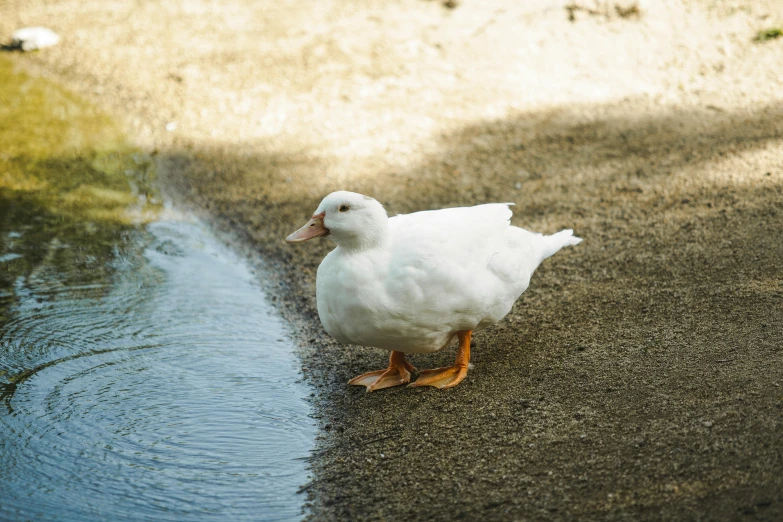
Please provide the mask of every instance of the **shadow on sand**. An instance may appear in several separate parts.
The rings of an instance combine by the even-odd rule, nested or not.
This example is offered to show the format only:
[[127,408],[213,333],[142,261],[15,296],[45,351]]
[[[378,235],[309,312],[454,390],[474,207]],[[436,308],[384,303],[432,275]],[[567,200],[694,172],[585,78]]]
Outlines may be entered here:
[[[686,111],[651,108],[647,114],[628,114],[621,106],[596,108],[588,119],[582,110],[566,108],[476,124],[440,138],[441,148],[414,169],[352,174],[351,183],[337,186],[319,178],[320,160],[303,156],[253,157],[205,147],[197,152],[161,152],[157,158],[170,183],[214,217],[220,227],[242,232],[277,277],[267,281],[301,336],[304,371],[321,393],[314,399],[326,438],[312,459],[314,481],[307,485],[315,519],[471,520],[625,518],[732,518],[755,513],[772,519],[783,515],[780,413],[783,402],[783,103],[735,113],[714,107]],[[513,224],[549,233],[568,226],[586,241],[559,254],[539,268],[529,288],[505,320],[475,337],[474,368],[464,383],[451,391],[396,389],[370,394],[345,384],[350,377],[384,364],[385,354],[373,349],[338,346],[325,335],[315,317],[314,271],[330,244],[290,247],[282,239],[305,220],[323,195],[339,188],[375,195],[393,214],[429,208],[497,201],[515,201]],[[419,369],[449,364],[454,353],[446,352],[412,358]]]

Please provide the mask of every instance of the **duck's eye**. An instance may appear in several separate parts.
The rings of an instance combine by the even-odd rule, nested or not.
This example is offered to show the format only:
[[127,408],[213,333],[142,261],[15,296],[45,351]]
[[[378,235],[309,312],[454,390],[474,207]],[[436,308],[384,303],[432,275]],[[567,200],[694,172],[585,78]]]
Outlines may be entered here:
[[342,212],[347,212],[349,210],[349,206],[345,205],[342,205],[339,207],[339,211]]

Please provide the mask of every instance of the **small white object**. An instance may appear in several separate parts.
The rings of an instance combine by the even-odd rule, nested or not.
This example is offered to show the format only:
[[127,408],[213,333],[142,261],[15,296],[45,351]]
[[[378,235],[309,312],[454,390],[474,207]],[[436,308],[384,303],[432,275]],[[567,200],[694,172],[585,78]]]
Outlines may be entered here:
[[60,42],[60,36],[50,29],[43,27],[27,27],[15,31],[12,35],[11,47],[18,48],[26,52],[53,46]]
[[177,128],[177,123],[175,122],[168,122],[165,126],[166,131],[171,132],[175,131]]

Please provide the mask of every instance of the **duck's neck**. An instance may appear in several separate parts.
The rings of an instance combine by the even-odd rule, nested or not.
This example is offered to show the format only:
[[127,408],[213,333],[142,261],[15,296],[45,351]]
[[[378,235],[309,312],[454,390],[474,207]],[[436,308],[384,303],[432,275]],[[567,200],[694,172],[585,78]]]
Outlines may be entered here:
[[388,219],[384,214],[382,218],[374,219],[365,223],[357,233],[348,233],[344,232],[334,233],[332,239],[346,252],[360,252],[385,247],[389,240],[389,230]]

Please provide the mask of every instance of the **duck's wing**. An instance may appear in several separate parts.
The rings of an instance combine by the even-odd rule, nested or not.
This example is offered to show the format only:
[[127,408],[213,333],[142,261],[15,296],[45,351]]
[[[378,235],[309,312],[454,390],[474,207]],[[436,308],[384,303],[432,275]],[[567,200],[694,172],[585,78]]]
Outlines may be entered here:
[[541,262],[564,246],[578,243],[582,240],[573,236],[571,229],[547,236],[510,225],[511,213],[508,202],[467,207],[422,212],[394,217],[389,221],[392,240],[389,251],[389,267],[386,288],[392,300],[418,310],[424,317],[431,313],[452,313],[484,322],[493,322],[503,317],[529,284],[530,278]]
[[[428,211],[394,217],[390,220],[391,244],[386,288],[392,302],[415,312],[425,322],[435,318],[452,316],[454,323],[472,325],[489,317],[500,319],[523,290],[518,282],[509,283],[521,265],[518,259],[513,261],[513,267],[501,267],[497,261],[499,255],[505,260],[510,257],[503,254],[512,214],[507,204],[488,204],[470,207]],[[499,302],[503,311],[497,311]],[[527,287],[527,279],[522,286]]]
[[393,217],[389,221],[394,251],[415,255],[429,252],[441,255],[465,255],[466,249],[475,252],[477,246],[483,248],[502,237],[509,225],[512,213],[508,206],[513,203],[495,203],[468,207],[452,208],[440,210],[425,211]]

